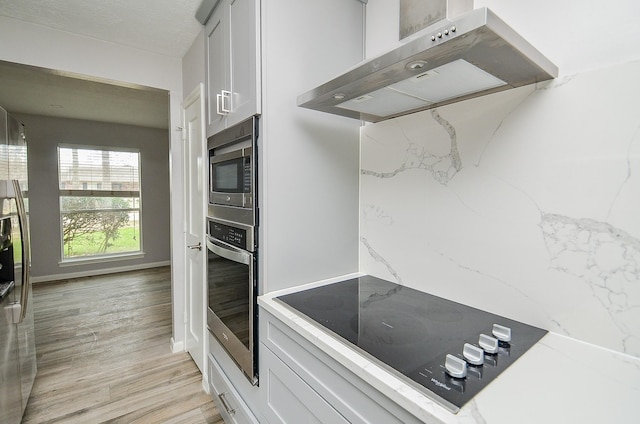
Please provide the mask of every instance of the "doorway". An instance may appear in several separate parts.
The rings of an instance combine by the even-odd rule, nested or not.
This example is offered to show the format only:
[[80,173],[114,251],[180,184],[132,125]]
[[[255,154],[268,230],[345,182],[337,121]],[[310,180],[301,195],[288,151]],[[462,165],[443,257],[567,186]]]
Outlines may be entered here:
[[205,190],[207,182],[205,178],[205,158],[206,150],[204,136],[204,87],[201,83],[183,102],[183,130],[185,162],[184,166],[185,196],[185,300],[186,336],[185,347],[203,374],[203,387],[208,390],[206,366],[206,330],[205,325],[206,299],[206,273],[205,264],[206,257],[205,238],[205,213],[206,207]]

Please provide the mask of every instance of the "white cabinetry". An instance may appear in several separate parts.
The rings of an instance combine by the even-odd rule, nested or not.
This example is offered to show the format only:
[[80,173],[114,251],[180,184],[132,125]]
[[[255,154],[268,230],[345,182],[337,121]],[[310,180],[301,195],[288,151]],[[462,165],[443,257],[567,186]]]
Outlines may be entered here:
[[266,371],[262,378],[262,384],[265,386],[263,392],[267,396],[263,403],[265,407],[263,413],[270,423],[309,423],[313,422],[339,424],[348,424],[347,420],[296,374],[272,352],[264,346],[262,353]]
[[210,391],[220,413],[223,417],[226,424],[258,424],[257,420],[253,415],[251,411],[231,384],[219,365],[212,355],[208,355],[209,379]]
[[259,44],[258,39],[259,29],[259,0],[221,0],[214,10],[206,25],[205,30],[207,94],[207,137],[239,122],[260,112]]
[[[205,24],[204,37],[207,137],[255,114],[260,114],[258,145],[258,205],[260,209],[258,283],[259,294],[357,271],[358,245],[359,122],[297,107],[297,96],[359,62],[362,58],[363,36],[363,4],[358,0],[220,0]],[[273,365],[259,366],[260,387],[252,386],[212,336],[209,349],[232,388],[223,398],[233,404],[233,398],[244,401],[262,424],[271,421],[263,416],[260,399],[265,392],[269,373],[289,383],[278,392],[275,403],[288,399],[286,392],[313,400],[318,390],[303,381],[296,382],[286,361],[280,364],[260,346],[259,362]],[[337,410],[331,405],[327,411],[313,401],[318,408],[310,410],[319,417],[334,417]],[[216,374],[211,370],[211,384],[216,387]]]
[[401,424],[420,423],[421,421],[409,413],[295,332],[289,327],[261,308],[260,312],[261,356],[261,411],[271,424],[285,423],[290,424],[305,422],[314,423],[372,423]]

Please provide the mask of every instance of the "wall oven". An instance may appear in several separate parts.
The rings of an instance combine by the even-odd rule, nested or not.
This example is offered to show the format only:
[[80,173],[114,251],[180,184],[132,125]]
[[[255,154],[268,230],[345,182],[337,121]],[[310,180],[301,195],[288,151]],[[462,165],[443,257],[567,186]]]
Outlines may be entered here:
[[257,197],[256,147],[258,117],[253,117],[208,138],[209,158],[209,201],[207,221],[207,327],[211,334],[215,337],[253,385],[258,385],[257,290],[257,266],[258,246],[257,233],[258,211],[256,207]]
[[255,355],[257,344],[257,323],[256,304],[257,288],[256,279],[257,271],[256,253],[252,247],[253,228],[236,223],[209,218],[208,223],[209,233],[207,237],[208,281],[208,303],[207,320],[208,328],[234,360],[252,384],[257,384],[257,355]]

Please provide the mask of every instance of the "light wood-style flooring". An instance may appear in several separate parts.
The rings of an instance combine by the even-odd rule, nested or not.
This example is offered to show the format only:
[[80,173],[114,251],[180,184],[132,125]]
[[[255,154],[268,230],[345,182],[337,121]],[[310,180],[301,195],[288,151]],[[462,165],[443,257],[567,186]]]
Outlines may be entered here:
[[202,376],[188,353],[172,353],[170,348],[171,328],[171,301],[170,268],[165,267],[146,270],[36,284],[34,289],[35,325],[38,373],[22,423],[171,423],[175,424],[224,423],[211,398],[202,388]]

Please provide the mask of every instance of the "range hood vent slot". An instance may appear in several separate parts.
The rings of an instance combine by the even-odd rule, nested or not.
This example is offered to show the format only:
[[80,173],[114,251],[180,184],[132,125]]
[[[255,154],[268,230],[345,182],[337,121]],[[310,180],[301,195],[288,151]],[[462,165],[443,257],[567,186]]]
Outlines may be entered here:
[[[552,79],[558,75],[558,68],[487,8],[472,9],[472,0],[444,0],[433,2],[445,8],[428,14],[424,19],[416,19],[417,13],[411,13],[412,3],[420,4],[420,11],[434,3],[421,0],[401,0],[400,37],[407,37],[401,46],[380,56],[357,65],[338,77],[298,97],[298,106],[367,121],[376,122],[504,90]],[[463,15],[451,16],[454,9]],[[436,23],[431,21],[435,15]]]

